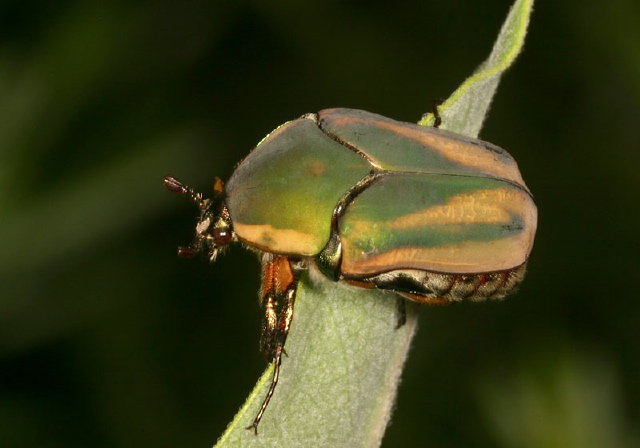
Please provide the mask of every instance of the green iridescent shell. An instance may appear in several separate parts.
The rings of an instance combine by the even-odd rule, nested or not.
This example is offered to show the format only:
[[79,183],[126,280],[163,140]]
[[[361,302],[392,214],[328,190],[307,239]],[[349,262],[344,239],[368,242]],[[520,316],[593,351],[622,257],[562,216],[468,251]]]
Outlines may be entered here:
[[411,269],[456,274],[470,274],[510,270],[524,264],[530,254],[537,223],[537,209],[513,159],[506,151],[490,143],[437,129],[397,121],[367,112],[347,109],[330,109],[286,123],[267,136],[239,165],[226,186],[226,200],[234,231],[240,240],[263,251],[306,257],[334,251],[339,274],[351,277],[365,277],[400,269]]
[[244,242],[268,252],[313,256],[321,251],[330,238],[333,209],[344,193],[371,170],[369,163],[359,155],[337,143],[320,130],[314,120],[303,118],[286,123],[267,136],[239,165],[226,185],[227,205],[236,235]]

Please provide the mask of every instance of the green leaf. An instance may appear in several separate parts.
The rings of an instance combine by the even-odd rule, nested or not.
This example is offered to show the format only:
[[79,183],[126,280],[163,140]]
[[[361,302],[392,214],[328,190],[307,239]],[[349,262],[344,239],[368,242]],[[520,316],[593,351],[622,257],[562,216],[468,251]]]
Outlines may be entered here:
[[[280,381],[258,428],[258,435],[245,428],[251,424],[263,401],[273,375],[273,366],[269,366],[241,409],[218,442],[216,447],[304,447],[311,446],[352,447],[367,447],[380,445],[392,408],[400,375],[416,324],[418,304],[407,302],[407,323],[397,330],[397,296],[388,292],[350,287],[329,280],[314,271],[311,279],[306,273],[300,280],[291,329],[286,346],[288,356],[283,359]],[[521,0],[514,4],[489,57],[472,77],[467,79],[439,109],[443,119],[443,128],[471,136],[477,136],[502,73],[508,68],[522,48],[533,0]],[[419,122],[423,125],[434,123],[430,113]]]

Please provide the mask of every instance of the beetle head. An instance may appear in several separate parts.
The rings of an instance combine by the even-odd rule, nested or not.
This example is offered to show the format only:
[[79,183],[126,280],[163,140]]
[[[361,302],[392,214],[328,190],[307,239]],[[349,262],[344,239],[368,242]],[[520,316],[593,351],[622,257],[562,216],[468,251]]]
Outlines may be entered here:
[[178,246],[178,256],[185,258],[193,257],[199,254],[205,254],[213,262],[219,252],[235,239],[231,224],[231,220],[225,203],[223,182],[217,177],[214,184],[214,196],[210,199],[203,199],[202,194],[183,184],[171,176],[165,176],[164,181],[165,187],[172,192],[186,195],[199,206],[200,216],[196,226],[195,241],[191,246]]

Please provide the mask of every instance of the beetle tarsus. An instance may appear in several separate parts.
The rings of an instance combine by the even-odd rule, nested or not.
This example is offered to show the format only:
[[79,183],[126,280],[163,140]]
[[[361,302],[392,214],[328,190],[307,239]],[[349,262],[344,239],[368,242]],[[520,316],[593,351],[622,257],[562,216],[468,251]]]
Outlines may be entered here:
[[274,371],[271,383],[267,393],[259,410],[251,425],[244,428],[248,430],[253,429],[256,436],[257,434],[257,429],[259,424],[270,401],[274,392],[278,382],[282,358],[282,345],[277,345],[275,354],[273,362],[274,366]]

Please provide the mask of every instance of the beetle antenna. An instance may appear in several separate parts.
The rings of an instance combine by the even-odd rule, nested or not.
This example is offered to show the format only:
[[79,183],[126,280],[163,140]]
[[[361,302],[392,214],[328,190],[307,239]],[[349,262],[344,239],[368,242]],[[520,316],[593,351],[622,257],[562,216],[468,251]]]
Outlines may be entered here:
[[183,184],[172,176],[166,175],[163,181],[164,186],[170,191],[174,193],[187,195],[189,198],[201,208],[205,205],[201,193],[197,193],[191,188]]

